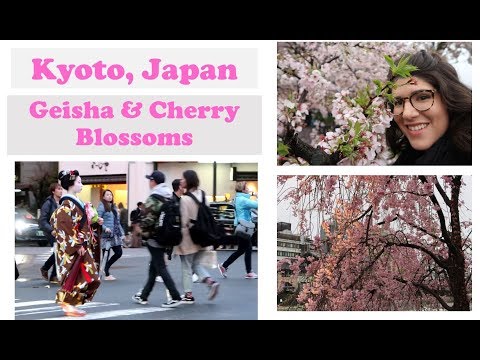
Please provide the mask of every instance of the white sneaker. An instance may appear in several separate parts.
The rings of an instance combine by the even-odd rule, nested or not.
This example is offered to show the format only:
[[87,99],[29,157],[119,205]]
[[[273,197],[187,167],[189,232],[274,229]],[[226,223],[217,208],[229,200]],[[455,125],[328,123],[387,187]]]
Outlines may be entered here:
[[112,275],[108,275],[110,276],[106,276],[104,279],[104,280],[108,281],[112,281],[117,279]]

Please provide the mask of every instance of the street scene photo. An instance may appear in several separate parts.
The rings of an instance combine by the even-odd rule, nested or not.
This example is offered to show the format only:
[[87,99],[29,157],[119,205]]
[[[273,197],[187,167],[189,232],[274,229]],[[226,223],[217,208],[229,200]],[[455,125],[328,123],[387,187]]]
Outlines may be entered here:
[[258,256],[258,167],[256,163],[178,162],[72,162],[15,162],[15,320],[92,320],[99,319],[128,320],[237,319],[254,320],[258,319]]
[[472,311],[472,177],[459,175],[429,176],[422,175],[359,176],[277,176],[277,311]]

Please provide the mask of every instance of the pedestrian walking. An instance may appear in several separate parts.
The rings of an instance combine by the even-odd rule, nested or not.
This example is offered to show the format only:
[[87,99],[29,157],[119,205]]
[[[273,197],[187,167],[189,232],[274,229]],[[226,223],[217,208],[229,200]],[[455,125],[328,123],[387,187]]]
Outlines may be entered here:
[[[246,272],[245,279],[257,279],[258,275],[252,270],[251,260],[252,248],[252,238],[248,236],[237,236],[238,244],[237,250],[222,264],[217,264],[221,275],[225,278],[227,277],[227,271],[229,266],[244,254]],[[251,210],[258,209],[258,200],[250,200],[250,194],[245,181],[236,182],[235,215],[234,225],[238,227],[240,219],[252,224]]]
[[[59,202],[63,192],[62,186],[58,183],[50,183],[49,190],[50,194],[42,205],[39,220],[39,226],[47,238],[52,249],[52,253],[40,269],[41,274],[44,279],[53,283],[58,283],[58,279],[56,275],[55,256],[54,244],[56,243],[55,238],[55,233],[50,223],[50,218],[59,205]],[[51,267],[52,271],[49,278],[48,273]]]
[[[201,263],[203,252],[206,250],[212,250],[211,246],[203,248],[199,245],[194,243],[190,235],[189,229],[197,218],[199,207],[191,197],[187,196],[183,196],[180,201],[180,208],[182,228],[182,240],[180,244],[174,248],[174,253],[180,255],[182,266],[182,280],[184,291],[183,303],[192,303],[196,302],[193,296],[192,283],[192,274],[195,273],[198,277],[200,282],[205,283],[209,289],[208,299],[212,300],[217,296],[219,288],[219,283],[213,279],[207,270]],[[204,193],[199,188],[200,181],[196,172],[192,170],[188,170],[183,173],[182,185],[187,191],[197,198],[199,202],[203,201]]]
[[102,217],[104,221],[102,226],[101,245],[103,258],[107,249],[109,254],[111,249],[115,255],[105,261],[105,266],[103,270],[105,275],[104,280],[109,281],[117,280],[114,276],[110,274],[110,267],[119,259],[120,259],[123,253],[122,246],[125,236],[124,231],[120,223],[118,211],[114,203],[114,197],[112,191],[105,189],[102,195],[102,200],[97,207],[98,216]]
[[181,297],[170,274],[167,269],[165,261],[165,256],[167,249],[159,244],[153,237],[156,225],[158,224],[161,208],[163,203],[156,195],[162,198],[170,199],[172,195],[170,188],[165,183],[165,175],[161,172],[157,170],[150,175],[146,175],[146,178],[150,180],[151,193],[145,202],[145,208],[144,215],[140,220],[140,226],[142,230],[142,236],[147,239],[147,247],[151,255],[147,282],[141,291],[132,296],[132,300],[143,305],[148,304],[148,298],[155,284],[155,280],[158,275],[161,276],[166,287],[172,298],[161,305],[163,307],[170,308],[175,307],[181,304]]

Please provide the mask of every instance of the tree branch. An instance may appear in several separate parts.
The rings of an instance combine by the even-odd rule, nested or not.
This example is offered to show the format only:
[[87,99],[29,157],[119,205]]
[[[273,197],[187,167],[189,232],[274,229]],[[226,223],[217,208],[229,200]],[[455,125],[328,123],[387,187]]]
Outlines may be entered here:
[[386,243],[392,246],[396,246],[415,249],[419,250],[424,253],[431,257],[437,265],[446,270],[447,266],[446,260],[441,257],[434,254],[434,253],[427,249],[422,246],[408,243],[396,243],[388,242]]
[[307,161],[310,165],[334,165],[339,161],[338,154],[329,155],[320,149],[316,149],[299,138],[297,133],[295,133],[294,129],[289,125],[287,132],[284,139],[284,143],[289,146],[291,154],[295,156],[300,157]]
[[368,209],[361,215],[357,218],[351,221],[350,224],[351,224],[360,220],[364,217],[372,210],[373,206],[371,204]]
[[444,201],[447,205],[449,207],[451,206],[451,202],[444,190],[439,183],[438,179],[436,176],[436,181],[435,186],[437,190],[440,194],[442,197]]
[[295,73],[295,70],[291,69],[282,69],[281,67],[277,65],[277,69],[278,69],[282,70],[285,74],[295,77],[298,79],[302,79]]
[[363,269],[362,270],[359,276],[355,279],[353,283],[346,288],[349,290],[353,289],[358,282],[362,279],[364,275],[376,262],[382,256],[385,251],[385,248],[390,246],[387,243],[386,246],[376,255],[374,260],[366,267]]
[[[390,222],[392,222],[398,220],[398,216],[397,216],[393,218]],[[377,225],[381,225],[385,224],[386,221],[380,221],[382,222],[378,222]]]
[[401,216],[397,214],[397,218],[401,219],[402,220],[408,225],[432,237],[433,238],[442,242],[445,242],[442,238],[436,235],[432,234],[425,229],[415,224],[409,222],[405,219],[401,217]]
[[435,298],[446,310],[451,311],[453,310],[453,307],[449,306],[441,297],[436,291],[423,284],[414,282],[409,282],[403,279],[404,278],[394,277],[394,280],[404,284],[408,284],[410,283],[416,287],[420,288],[421,289]]
[[[450,247],[453,245],[451,241],[451,238],[447,229],[446,224],[445,218],[444,214],[434,193],[431,193],[433,194],[429,196],[434,205],[436,205],[437,209],[436,211],[439,217],[442,233],[442,235],[445,240],[444,242]],[[422,182],[423,183],[427,183],[427,180],[425,176],[419,176],[419,178]]]

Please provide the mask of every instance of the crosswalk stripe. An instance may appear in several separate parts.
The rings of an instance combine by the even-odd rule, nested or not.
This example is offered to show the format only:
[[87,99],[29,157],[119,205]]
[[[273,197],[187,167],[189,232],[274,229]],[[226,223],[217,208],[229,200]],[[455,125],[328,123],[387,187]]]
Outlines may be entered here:
[[[58,306],[54,306],[50,307],[43,307],[30,309],[18,310],[15,311],[15,315],[18,316],[24,316],[50,313],[62,311],[62,309]],[[112,306],[117,306],[120,304],[118,303],[109,303],[93,302],[81,306],[80,308],[83,309],[88,309],[101,307]]]
[[22,307],[26,307],[38,305],[42,305],[55,303],[55,300],[40,300],[38,301],[31,301],[27,302],[15,303],[15,308]]
[[173,309],[154,307],[147,308],[139,309],[121,310],[117,310],[101,312],[88,314],[82,317],[72,317],[66,316],[51,318],[47,318],[42,320],[86,320],[103,319],[121,316],[126,316],[137,315],[155,312],[166,311],[172,310]]

